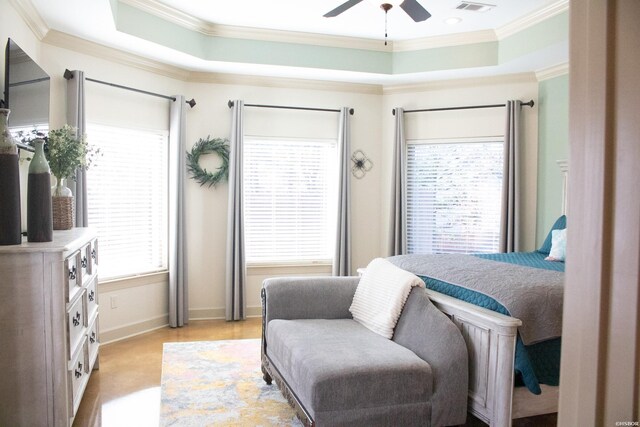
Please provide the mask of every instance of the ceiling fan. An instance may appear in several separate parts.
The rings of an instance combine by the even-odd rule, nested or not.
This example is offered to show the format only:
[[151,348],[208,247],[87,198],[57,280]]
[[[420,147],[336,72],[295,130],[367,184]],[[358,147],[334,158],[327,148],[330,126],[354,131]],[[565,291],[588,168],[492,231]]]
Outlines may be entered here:
[[[432,15],[415,0],[404,0],[399,6],[416,22],[426,21]],[[342,13],[363,1],[364,0],[348,0],[339,6],[324,15],[324,17],[334,17]],[[381,6],[385,13],[393,7],[390,3],[383,3]]]

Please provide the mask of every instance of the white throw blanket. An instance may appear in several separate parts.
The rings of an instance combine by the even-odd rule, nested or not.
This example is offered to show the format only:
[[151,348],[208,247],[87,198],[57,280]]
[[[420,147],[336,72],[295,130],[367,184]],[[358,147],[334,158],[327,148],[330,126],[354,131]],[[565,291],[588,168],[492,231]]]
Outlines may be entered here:
[[393,335],[394,329],[410,292],[413,286],[425,287],[424,282],[417,276],[395,266],[385,259],[377,258],[370,262],[362,276],[356,290],[350,310],[355,320],[372,331],[390,340]]

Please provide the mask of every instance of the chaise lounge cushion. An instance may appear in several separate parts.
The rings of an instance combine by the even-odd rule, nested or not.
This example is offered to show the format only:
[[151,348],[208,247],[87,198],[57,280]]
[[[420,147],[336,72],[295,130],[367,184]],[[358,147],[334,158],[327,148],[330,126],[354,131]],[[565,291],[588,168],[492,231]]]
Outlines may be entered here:
[[318,425],[346,425],[355,420],[360,424],[373,425],[367,419],[372,420],[374,425],[394,424],[399,425],[428,425],[431,416],[432,372],[430,365],[410,350],[373,332],[351,319],[317,319],[285,320],[277,319],[269,322],[267,331],[269,356],[275,367],[289,367],[281,375],[310,413]]

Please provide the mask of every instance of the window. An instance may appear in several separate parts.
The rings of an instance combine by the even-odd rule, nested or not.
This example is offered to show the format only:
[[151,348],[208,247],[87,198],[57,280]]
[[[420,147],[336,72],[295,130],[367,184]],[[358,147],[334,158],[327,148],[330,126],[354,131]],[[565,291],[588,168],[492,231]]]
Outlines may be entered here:
[[87,131],[89,143],[100,149],[101,155],[87,173],[88,207],[89,224],[97,229],[100,242],[101,279],[130,276],[167,269],[168,209],[168,132],[155,130],[137,130],[89,124]]
[[327,261],[332,260],[335,238],[334,233],[336,217],[335,213],[337,148],[336,140],[318,140],[251,138],[246,137],[244,143],[244,202],[246,254],[248,262],[261,263],[273,263]]
[[407,148],[407,253],[470,253],[497,252],[499,247],[503,162],[503,141],[495,139],[465,139],[456,141],[425,142],[421,141],[409,142]]

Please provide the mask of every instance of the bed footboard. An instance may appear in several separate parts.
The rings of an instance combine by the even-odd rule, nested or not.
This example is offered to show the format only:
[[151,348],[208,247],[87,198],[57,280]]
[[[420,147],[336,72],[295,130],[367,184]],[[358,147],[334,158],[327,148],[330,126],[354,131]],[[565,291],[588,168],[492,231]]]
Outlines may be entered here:
[[460,329],[468,347],[469,355],[469,412],[492,426],[511,426],[511,419],[548,413],[557,411],[557,387],[546,387],[542,395],[536,396],[525,390],[514,392],[514,360],[517,329],[522,323],[519,319],[503,315],[430,290],[426,290],[432,302],[454,322]]

